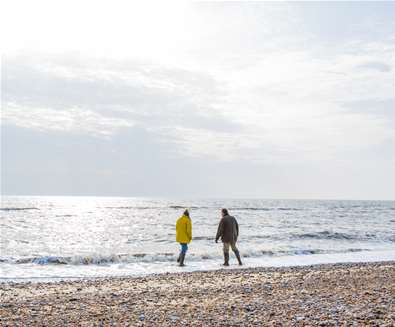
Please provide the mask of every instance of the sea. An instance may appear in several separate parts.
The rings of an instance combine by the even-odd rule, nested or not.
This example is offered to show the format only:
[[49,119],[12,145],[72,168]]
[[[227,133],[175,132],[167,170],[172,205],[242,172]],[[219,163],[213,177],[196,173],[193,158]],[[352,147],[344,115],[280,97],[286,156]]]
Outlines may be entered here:
[[[2,196],[0,212],[0,282],[51,281],[118,276],[142,276],[152,274],[189,271],[223,269],[222,244],[214,242],[221,208],[226,208],[238,220],[240,231],[238,246],[244,264],[242,268],[292,266],[347,262],[363,262],[395,260],[395,201],[286,200],[244,199],[171,199],[115,197],[29,196]],[[193,227],[193,238],[186,256],[186,267],[179,267],[176,261],[180,246],[175,240],[175,223],[187,207],[190,211]],[[239,268],[232,252],[229,269]]]

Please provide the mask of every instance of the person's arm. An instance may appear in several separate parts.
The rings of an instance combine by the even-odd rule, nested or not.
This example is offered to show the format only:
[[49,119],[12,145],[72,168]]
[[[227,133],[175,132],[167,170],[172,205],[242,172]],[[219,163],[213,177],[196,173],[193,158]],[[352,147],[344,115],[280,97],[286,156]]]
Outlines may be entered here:
[[223,219],[221,219],[220,223],[219,223],[216,236],[215,241],[216,242],[218,242],[218,240],[223,234]]
[[235,218],[236,228],[236,235],[238,238],[239,232],[239,226],[237,221]]
[[192,240],[192,223],[190,219],[188,219],[187,226],[187,233],[189,240]]

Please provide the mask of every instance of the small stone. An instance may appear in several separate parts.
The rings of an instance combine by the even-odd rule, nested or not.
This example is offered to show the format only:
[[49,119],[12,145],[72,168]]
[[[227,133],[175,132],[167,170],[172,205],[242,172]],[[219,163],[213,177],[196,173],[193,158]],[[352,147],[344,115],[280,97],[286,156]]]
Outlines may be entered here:
[[247,306],[245,306],[245,310],[249,312],[252,311],[251,307]]

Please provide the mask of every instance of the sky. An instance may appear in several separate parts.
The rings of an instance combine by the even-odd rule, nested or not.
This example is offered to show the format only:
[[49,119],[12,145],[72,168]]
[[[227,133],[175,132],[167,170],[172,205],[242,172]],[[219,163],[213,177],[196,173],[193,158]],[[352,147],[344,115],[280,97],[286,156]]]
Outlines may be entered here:
[[67,195],[224,198],[347,199],[395,200],[395,2],[216,2],[46,1],[6,1],[0,3],[1,77],[1,193],[12,195]]

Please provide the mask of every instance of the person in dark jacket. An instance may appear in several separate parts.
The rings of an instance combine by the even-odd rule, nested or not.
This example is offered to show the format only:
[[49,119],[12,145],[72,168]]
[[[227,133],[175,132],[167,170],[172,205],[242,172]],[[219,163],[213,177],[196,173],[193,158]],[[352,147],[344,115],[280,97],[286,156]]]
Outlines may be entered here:
[[221,211],[222,218],[220,221],[217,232],[215,240],[216,244],[220,237],[223,243],[224,266],[229,266],[229,248],[231,247],[238,261],[239,265],[242,265],[242,260],[241,262],[240,254],[236,246],[237,239],[239,234],[239,227],[237,221],[234,217],[229,215],[228,210],[224,208]]

